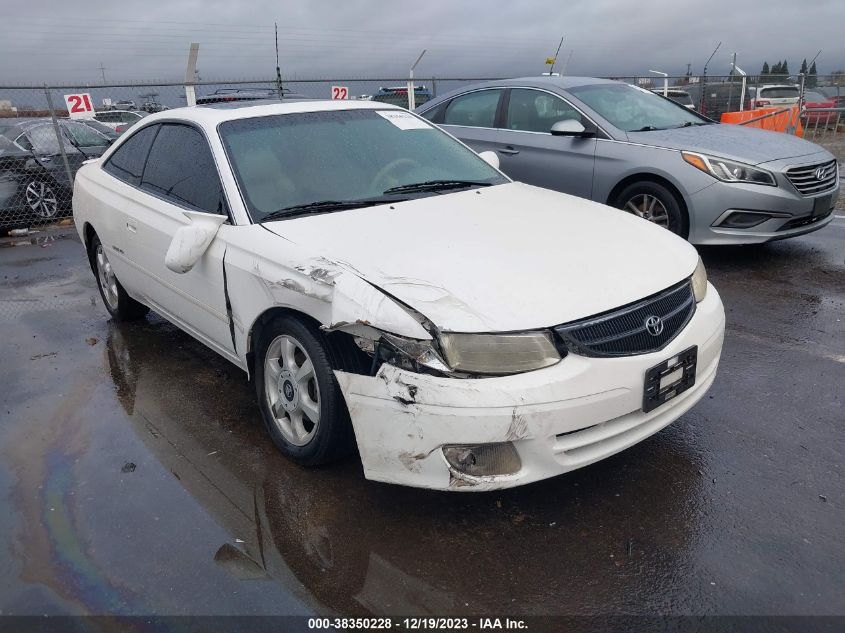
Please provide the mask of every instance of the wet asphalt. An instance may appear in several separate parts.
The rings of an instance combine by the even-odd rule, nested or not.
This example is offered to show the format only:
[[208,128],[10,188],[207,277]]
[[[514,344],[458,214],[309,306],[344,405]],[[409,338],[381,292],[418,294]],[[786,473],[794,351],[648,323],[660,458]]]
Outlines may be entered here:
[[504,492],[477,494],[439,493],[366,482],[356,459],[312,471],[293,465],[276,452],[262,428],[253,389],[240,371],[155,315],[132,325],[108,321],[80,243],[71,230],[24,239],[0,239],[0,317],[3,361],[0,372],[0,614],[510,614],[845,614],[845,501],[843,471],[845,447],[845,216],[815,234],[759,247],[702,249],[702,256],[727,308],[728,329],[719,374],[709,396],[666,430],[613,458],[552,480]]

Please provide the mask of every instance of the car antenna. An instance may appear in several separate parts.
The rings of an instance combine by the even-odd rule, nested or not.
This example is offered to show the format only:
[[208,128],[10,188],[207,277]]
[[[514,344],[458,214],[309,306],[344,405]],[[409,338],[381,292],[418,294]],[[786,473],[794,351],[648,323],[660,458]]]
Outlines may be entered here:
[[281,76],[280,71],[279,59],[278,36],[278,29],[277,22],[274,22],[275,32],[275,41],[276,63],[276,79],[278,96],[281,101],[283,97],[283,88]]
[[564,35],[561,38],[554,57],[551,58],[551,62],[547,58],[546,63],[550,63],[549,76],[553,76],[553,72],[554,66],[557,60],[557,56],[558,56],[564,40]]

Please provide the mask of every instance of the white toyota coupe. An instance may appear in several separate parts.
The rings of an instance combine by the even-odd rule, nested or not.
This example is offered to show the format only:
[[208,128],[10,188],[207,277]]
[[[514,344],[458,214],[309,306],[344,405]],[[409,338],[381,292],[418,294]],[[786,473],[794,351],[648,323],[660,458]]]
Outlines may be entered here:
[[625,449],[665,427],[699,401],[715,379],[724,333],[724,308],[694,248],[672,233],[640,218],[593,202],[511,181],[498,170],[496,154],[477,154],[429,122],[398,107],[371,101],[279,101],[226,104],[175,109],[145,117],[100,157],[81,167],[74,186],[73,212],[108,312],[118,320],[141,318],[151,308],[248,373],[254,381],[265,426],[281,451],[301,464],[318,465],[358,450],[368,479],[437,489],[482,490],[521,485],[579,468]]

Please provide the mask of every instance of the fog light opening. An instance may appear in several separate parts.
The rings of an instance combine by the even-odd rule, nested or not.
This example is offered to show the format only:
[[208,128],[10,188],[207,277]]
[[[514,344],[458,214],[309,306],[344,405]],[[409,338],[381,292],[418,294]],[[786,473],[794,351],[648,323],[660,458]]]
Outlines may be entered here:
[[772,218],[771,214],[764,213],[736,211],[729,214],[719,225],[723,227],[740,229],[751,228],[760,224]]
[[509,475],[518,472],[521,467],[521,460],[512,442],[466,445],[450,445],[442,447],[443,455],[451,467],[458,472],[466,475],[479,477],[488,476]]

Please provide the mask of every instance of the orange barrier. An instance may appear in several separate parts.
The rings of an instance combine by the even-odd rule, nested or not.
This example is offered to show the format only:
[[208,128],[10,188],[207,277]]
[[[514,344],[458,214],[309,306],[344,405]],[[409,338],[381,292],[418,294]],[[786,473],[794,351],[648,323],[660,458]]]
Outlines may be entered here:
[[803,130],[800,119],[800,111],[796,105],[784,111],[784,108],[761,108],[745,111],[723,113],[720,119],[721,123],[732,124],[743,124],[747,127],[751,127],[784,133],[793,130],[795,136],[803,136]]

